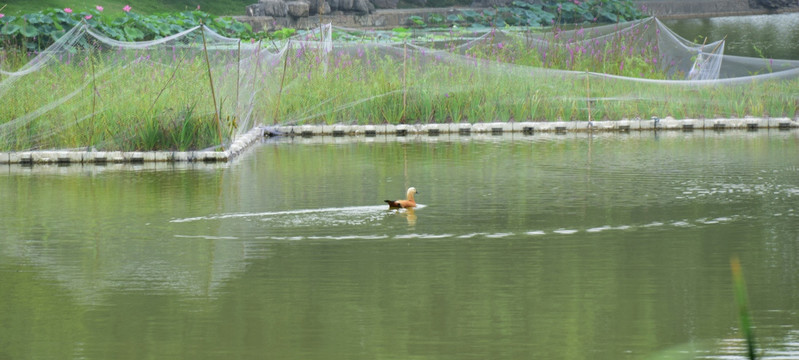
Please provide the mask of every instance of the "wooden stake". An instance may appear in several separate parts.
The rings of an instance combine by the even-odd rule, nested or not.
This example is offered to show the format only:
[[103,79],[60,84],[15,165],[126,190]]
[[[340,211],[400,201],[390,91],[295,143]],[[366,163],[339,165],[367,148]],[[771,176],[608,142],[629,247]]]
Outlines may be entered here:
[[273,119],[273,123],[277,125],[277,119],[279,111],[281,99],[282,91],[284,85],[284,81],[289,57],[289,53],[291,40],[289,40],[286,46],[286,51],[284,63],[283,71],[279,88],[278,96],[274,114]]
[[587,97],[588,117],[589,125],[592,120],[591,111],[591,107],[590,86],[590,75],[587,71],[586,73],[586,77]]
[[405,115],[407,100],[407,46],[407,42],[404,43],[403,67],[403,78],[402,82],[403,88],[403,104],[401,116],[400,120],[403,124]]
[[210,62],[208,55],[206,39],[204,32],[205,25],[201,23],[201,32],[203,43],[204,53],[207,66],[212,98],[215,112],[215,116],[220,144],[221,149],[224,150],[222,134],[221,127],[221,123],[219,111],[216,100],[214,87],[211,69]]

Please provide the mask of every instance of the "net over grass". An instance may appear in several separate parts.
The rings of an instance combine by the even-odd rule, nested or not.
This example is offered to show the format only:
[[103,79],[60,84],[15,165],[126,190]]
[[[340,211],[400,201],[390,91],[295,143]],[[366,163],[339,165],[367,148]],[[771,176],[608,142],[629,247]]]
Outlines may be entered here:
[[572,29],[449,29],[441,31],[365,31],[323,26],[282,41],[245,42],[224,38],[200,27],[160,40],[144,43],[120,43],[80,25],[20,69],[0,72],[0,150],[58,149],[147,150],[222,148],[238,135],[258,124],[357,124],[510,121],[559,121],[613,120],[672,116],[676,119],[756,116],[761,117],[795,117],[799,106],[799,60],[752,58],[724,55],[724,39],[696,44],[675,34],[654,17],[627,23]]

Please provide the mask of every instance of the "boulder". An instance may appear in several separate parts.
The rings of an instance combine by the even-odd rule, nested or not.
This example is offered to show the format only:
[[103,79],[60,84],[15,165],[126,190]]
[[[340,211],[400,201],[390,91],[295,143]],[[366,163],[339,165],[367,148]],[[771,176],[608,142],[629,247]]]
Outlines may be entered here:
[[471,7],[502,7],[507,6],[514,0],[474,0],[471,5]]
[[346,11],[352,8],[352,6],[353,0],[330,0],[330,5],[332,10],[335,11]]
[[377,9],[395,9],[397,6],[399,0],[372,0],[372,2]]
[[246,8],[246,15],[252,17],[256,17],[267,16],[263,12],[261,7],[257,4],[251,4],[253,5],[248,5]]
[[796,0],[749,0],[749,4],[751,8],[763,8],[772,10],[784,8],[795,7],[799,4]]
[[374,9],[374,5],[368,0],[330,0],[330,6],[333,11],[337,10],[342,11],[346,13],[351,12],[356,12],[360,14],[368,14]]
[[305,17],[309,16],[310,7],[309,3],[302,1],[289,1],[285,3],[287,7],[287,12],[289,16],[296,18]]
[[361,14],[368,14],[374,9],[374,5],[368,0],[354,0],[353,9],[355,11]]
[[318,15],[326,15],[331,13],[331,7],[329,3],[325,0],[302,0],[302,1],[309,3],[309,16]]
[[285,17],[287,13],[288,8],[285,2],[281,0],[261,0],[256,4],[247,6],[247,16],[262,16]]

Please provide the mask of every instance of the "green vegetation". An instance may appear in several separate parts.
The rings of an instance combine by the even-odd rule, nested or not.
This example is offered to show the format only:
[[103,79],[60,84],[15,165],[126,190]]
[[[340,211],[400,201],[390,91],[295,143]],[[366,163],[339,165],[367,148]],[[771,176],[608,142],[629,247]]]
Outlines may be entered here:
[[749,313],[748,298],[745,281],[741,269],[740,260],[736,257],[731,258],[731,266],[735,295],[736,301],[738,308],[739,317],[741,328],[741,332],[746,341],[747,347],[747,357],[751,360],[756,360],[756,351],[753,331]]
[[[685,74],[666,64],[646,33],[647,26],[625,28],[605,37],[593,33],[591,28],[564,31],[558,26],[543,34],[535,27],[497,29],[453,28],[438,32],[399,28],[390,33],[335,31],[333,52],[321,44],[328,39],[307,33],[286,41],[276,40],[296,34],[293,28],[271,33],[272,40],[259,42],[247,26],[197,10],[163,15],[139,15],[132,11],[115,16],[105,16],[100,8],[82,12],[51,9],[21,16],[3,16],[0,32],[7,33],[0,56],[0,69],[18,69],[45,44],[82,22],[119,40],[153,40],[205,23],[224,35],[253,40],[244,42],[218,40],[205,59],[205,40],[198,31],[157,48],[140,49],[101,42],[88,35],[76,40],[59,41],[55,50],[47,50],[36,58],[47,66],[20,77],[0,74],[0,93],[4,106],[0,108],[0,150],[95,147],[110,150],[197,149],[223,145],[236,133],[240,122],[255,122],[313,124],[445,123],[449,122],[610,120],[657,117],[700,118],[757,116],[794,117],[799,109],[799,79],[773,79],[723,85],[648,81],[686,78]],[[560,23],[563,16],[574,16],[562,11],[549,22]],[[445,22],[444,18],[431,18],[427,21]],[[423,19],[410,19],[423,26]]]
[[86,0],[4,0],[0,2],[0,7],[6,6],[2,13],[19,16],[26,13],[34,13],[48,9],[61,9],[70,8],[77,12],[93,9],[97,6],[102,6],[106,12],[117,15],[123,13],[123,8],[127,5],[131,6],[139,14],[152,14],[170,12],[180,12],[190,10],[196,10],[199,4],[201,10],[215,16],[228,16],[243,15],[247,6],[257,1],[251,0],[94,0],[90,1]]
[[0,18],[0,32],[3,36],[0,45],[11,52],[18,51],[40,51],[51,45],[68,31],[83,22],[105,35],[117,40],[130,42],[152,40],[176,34],[201,24],[205,24],[220,35],[248,40],[255,37],[249,24],[242,23],[229,18],[214,17],[208,13],[198,10],[156,15],[140,15],[129,8],[122,14],[109,16],[105,12],[105,8],[99,6],[87,11],[80,11],[69,9],[48,9],[34,13],[24,14],[20,16],[7,15]]
[[[795,116],[799,105],[794,101],[799,89],[799,79],[757,81],[719,86],[676,82],[667,83],[637,80],[684,78],[684,74],[659,66],[648,45],[632,35],[614,37],[613,41],[580,47],[575,38],[562,38],[560,45],[542,52],[530,48],[525,34],[502,39],[497,35],[483,36],[480,43],[461,53],[456,43],[440,45],[448,50],[437,52],[405,46],[389,48],[365,44],[326,55],[317,49],[300,47],[289,52],[269,69],[269,79],[284,79],[291,86],[283,91],[279,114],[272,119],[275,123],[430,123],[504,121],[609,120],[673,116],[677,119],[756,116]],[[267,108],[273,108],[280,89],[272,86],[270,95],[265,97]]]
[[[51,67],[46,71],[33,72],[12,88],[14,96],[4,96],[5,104],[0,111],[4,119],[17,119],[0,130],[0,150],[25,149],[42,149],[91,146],[101,149],[124,150],[193,150],[219,145],[218,126],[208,90],[208,77],[206,64],[198,59],[182,60],[173,65],[165,65],[143,59],[135,61],[121,69],[111,64],[119,58],[93,55],[88,57],[72,59],[72,64]],[[60,102],[58,107],[48,111],[32,121],[19,121],[32,109],[48,108],[51,104]],[[224,112],[222,116],[229,125],[235,120]],[[221,109],[229,109],[236,104],[225,104]],[[231,128],[226,126],[225,134],[229,137]],[[65,95],[78,86],[78,92]]]
[[[613,23],[639,19],[645,16],[630,0],[608,1],[594,0],[582,1],[578,0],[566,1],[554,1],[533,4],[517,0],[506,6],[489,9],[477,10],[462,10],[460,14],[454,14],[444,18],[440,15],[432,16],[428,19],[431,24],[437,26],[446,26],[454,24],[469,26],[475,24],[486,27],[493,27],[502,28],[506,26],[548,26],[556,24],[607,23]],[[417,19],[410,19],[417,25],[427,25]]]

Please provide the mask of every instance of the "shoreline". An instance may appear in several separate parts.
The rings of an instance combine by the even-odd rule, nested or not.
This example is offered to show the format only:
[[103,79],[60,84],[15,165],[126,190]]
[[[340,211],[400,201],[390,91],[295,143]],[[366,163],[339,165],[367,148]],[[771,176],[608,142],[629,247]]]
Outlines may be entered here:
[[440,135],[455,134],[462,136],[478,134],[502,135],[516,133],[534,137],[537,133],[550,133],[559,134],[574,133],[652,131],[708,131],[741,130],[756,131],[764,129],[775,129],[787,131],[799,128],[799,119],[746,117],[723,119],[696,119],[676,120],[671,118],[642,120],[590,121],[526,122],[496,122],[474,123],[350,125],[337,124],[331,125],[296,125],[258,126],[237,138],[229,148],[223,151],[136,151],[132,152],[114,151],[80,151],[56,150],[0,152],[0,164],[25,166],[42,165],[68,166],[72,165],[145,164],[169,164],[228,163],[245,152],[261,139],[272,136],[309,138],[318,136],[339,138],[356,136],[368,139],[378,136],[394,136],[399,139],[409,136],[423,136],[436,137]]
[[[282,28],[307,29],[317,28],[321,23],[329,22],[336,26],[357,29],[378,29],[389,30],[396,27],[412,26],[408,19],[412,16],[418,16],[427,22],[432,14],[437,14],[446,18],[448,15],[457,14],[464,10],[482,11],[488,8],[452,6],[454,7],[432,8],[379,9],[369,14],[353,14],[349,13],[318,15],[297,18],[287,17],[257,16],[236,15],[232,16],[236,20],[249,24],[256,31],[275,31]],[[799,13],[799,7],[789,7],[770,10],[757,8],[750,8],[747,1],[741,0],[724,0],[720,2],[682,2],[671,0],[638,1],[637,4],[646,6],[648,14],[663,20],[760,15],[792,13]]]

